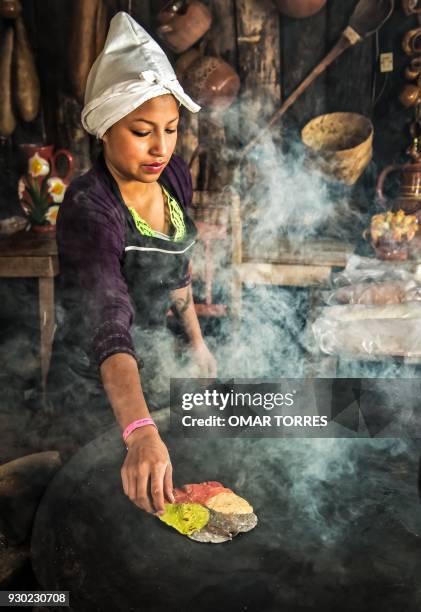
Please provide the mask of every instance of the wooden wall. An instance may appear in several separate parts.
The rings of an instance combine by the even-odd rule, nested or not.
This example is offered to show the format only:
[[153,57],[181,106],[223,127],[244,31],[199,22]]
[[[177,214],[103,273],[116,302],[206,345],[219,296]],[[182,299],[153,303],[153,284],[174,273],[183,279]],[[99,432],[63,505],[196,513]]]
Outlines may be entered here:
[[[305,20],[295,20],[280,16],[270,0],[205,0],[214,13],[213,38],[217,41],[222,57],[236,68],[241,78],[242,85],[240,98],[229,111],[219,114],[203,110],[197,117],[184,112],[178,150],[187,159],[198,142],[205,148],[193,170],[197,189],[216,190],[223,188],[229,180],[226,171],[229,151],[236,150],[248,140],[334,43],[346,25],[357,0],[328,0],[325,9],[315,16]],[[378,167],[403,158],[408,141],[407,127],[413,113],[400,106],[397,98],[399,89],[404,83],[403,68],[408,61],[401,49],[401,40],[404,32],[415,25],[415,19],[405,16],[398,0],[394,15],[382,30],[377,40],[375,36],[345,53],[301,98],[272,133],[275,141],[287,146],[288,142],[298,140],[300,128],[311,118],[321,113],[340,110],[360,112],[373,118],[376,132],[374,164],[368,174],[368,186],[373,186]],[[20,124],[12,138],[0,143],[0,162],[3,171],[0,192],[0,217],[18,212],[15,184],[20,171],[18,152],[18,143],[43,140],[70,148],[77,155],[79,172],[88,166],[94,141],[84,133],[79,124],[80,107],[69,93],[68,80],[69,30],[72,0],[23,0],[25,19],[33,45],[41,78],[43,111],[33,124]],[[105,0],[110,16],[120,9],[127,10],[153,34],[155,16],[166,0]],[[376,53],[380,50],[395,52],[395,71],[386,78],[378,72]]]

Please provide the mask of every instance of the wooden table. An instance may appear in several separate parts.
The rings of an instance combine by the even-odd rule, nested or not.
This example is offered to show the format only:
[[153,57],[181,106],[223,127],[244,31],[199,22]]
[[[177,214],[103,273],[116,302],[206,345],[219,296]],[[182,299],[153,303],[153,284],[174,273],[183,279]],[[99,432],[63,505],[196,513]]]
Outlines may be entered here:
[[33,277],[38,278],[39,294],[40,340],[40,356],[43,394],[45,398],[47,376],[50,363],[55,324],[54,307],[54,278],[58,273],[58,262],[57,247],[54,235],[46,235],[38,234],[28,231],[22,231],[9,236],[0,236],[0,277],[6,278],[24,278]]
[[233,316],[237,317],[241,311],[241,288],[243,283],[271,285],[290,287],[305,287],[311,289],[320,288],[329,286],[333,269],[345,268],[348,257],[354,252],[354,245],[327,239],[310,239],[298,244],[283,240],[279,241],[276,249],[269,253],[264,252],[261,246],[258,253],[253,253],[251,249],[242,249],[239,256],[233,261],[233,279],[231,295]]
[[309,288],[311,293],[313,289],[329,286],[333,268],[344,268],[350,255],[354,252],[355,245],[343,241],[322,238],[292,239],[285,238],[271,239],[272,244],[268,247],[268,239],[253,247],[244,238],[240,199],[236,191],[225,195],[230,201],[232,250],[231,313],[234,319],[238,321],[242,308],[242,283],[247,283],[259,285],[268,285]]

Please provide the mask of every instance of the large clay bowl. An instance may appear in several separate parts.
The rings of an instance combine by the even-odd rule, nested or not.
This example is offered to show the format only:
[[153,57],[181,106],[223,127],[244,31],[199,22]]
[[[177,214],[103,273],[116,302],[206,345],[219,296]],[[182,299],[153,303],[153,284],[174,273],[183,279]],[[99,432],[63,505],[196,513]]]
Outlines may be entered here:
[[258,612],[293,611],[314,609],[368,612],[376,609],[388,612],[415,610],[421,566],[420,544],[421,524],[416,483],[418,447],[400,448],[400,441],[371,440],[199,439],[175,439],[165,435],[174,468],[175,485],[214,478],[232,487],[252,503],[260,522],[253,531],[237,536],[233,541],[215,545],[193,542],[137,508],[121,491],[120,470],[125,452],[118,429],[113,429],[83,448],[55,477],[40,504],[33,529],[32,556],[35,573],[44,589],[70,590],[70,610],[78,611],[209,612],[217,610]]
[[373,126],[370,120],[364,116],[354,113],[337,112],[319,116],[311,120],[303,129],[301,133],[302,140],[307,147],[308,155],[308,160],[314,163],[329,177],[335,179],[348,185],[352,185],[356,182],[372,159]]

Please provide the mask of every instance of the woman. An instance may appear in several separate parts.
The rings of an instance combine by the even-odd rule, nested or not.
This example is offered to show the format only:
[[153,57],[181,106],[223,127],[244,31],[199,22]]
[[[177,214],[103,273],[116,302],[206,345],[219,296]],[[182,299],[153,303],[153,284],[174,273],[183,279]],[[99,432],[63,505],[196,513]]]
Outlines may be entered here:
[[[203,341],[192,298],[189,259],[196,234],[195,226],[186,213],[192,197],[191,177],[187,166],[175,153],[180,102],[195,113],[200,109],[183,91],[165,55],[152,38],[126,13],[120,12],[112,20],[104,49],[92,67],[87,84],[82,120],[85,129],[102,140],[103,152],[93,168],[70,185],[59,213],[57,231],[61,273],[60,288],[64,313],[55,338],[49,387],[53,404],[64,403],[71,409],[72,428],[79,424],[95,432],[101,429],[104,419],[104,390],[123,432],[128,451],[121,473],[124,491],[132,501],[147,512],[164,512],[164,499],[173,501],[172,469],[168,451],[150,417],[147,402],[154,389],[143,393],[155,366],[162,358],[153,347],[164,329],[168,308],[172,306],[180,318],[203,376],[216,376],[216,362]],[[138,336],[139,356],[135,349],[131,330],[133,323]],[[75,418],[75,404],[81,405],[81,413]],[[94,426],[89,418],[97,405]]]

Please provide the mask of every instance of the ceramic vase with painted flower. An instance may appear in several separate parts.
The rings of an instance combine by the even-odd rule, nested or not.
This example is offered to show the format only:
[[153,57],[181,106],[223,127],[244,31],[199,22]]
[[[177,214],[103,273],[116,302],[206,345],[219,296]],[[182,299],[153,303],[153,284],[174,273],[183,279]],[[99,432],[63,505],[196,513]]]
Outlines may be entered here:
[[[50,233],[55,231],[56,222],[59,206],[62,201],[73,170],[73,158],[69,151],[64,149],[54,152],[53,146],[48,145],[24,144],[21,147],[27,159],[27,172],[19,179],[18,192],[22,208],[27,217],[33,231],[40,233]],[[57,163],[59,156],[65,157],[67,169],[64,175],[58,174]]]

